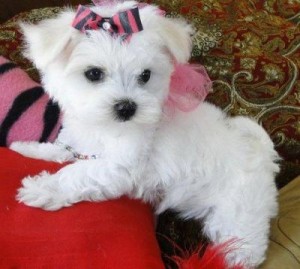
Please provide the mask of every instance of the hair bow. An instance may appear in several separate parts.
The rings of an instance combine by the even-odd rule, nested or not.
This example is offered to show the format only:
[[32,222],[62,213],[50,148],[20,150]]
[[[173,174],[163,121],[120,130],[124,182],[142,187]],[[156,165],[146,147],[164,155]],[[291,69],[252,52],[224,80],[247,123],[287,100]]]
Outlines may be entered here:
[[94,12],[90,8],[80,5],[79,5],[74,19],[72,25],[73,27],[82,32],[89,30],[93,30],[102,29],[112,34],[123,35],[129,35],[143,30],[142,24],[140,19],[138,6],[132,9],[120,12],[109,18],[104,18]]

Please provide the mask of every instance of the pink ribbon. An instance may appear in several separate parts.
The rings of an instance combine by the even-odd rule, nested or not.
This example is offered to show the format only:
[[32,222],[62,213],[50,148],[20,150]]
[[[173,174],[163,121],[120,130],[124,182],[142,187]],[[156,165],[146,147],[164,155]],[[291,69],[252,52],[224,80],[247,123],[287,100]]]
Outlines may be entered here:
[[184,64],[175,64],[175,69],[172,75],[170,85],[170,89],[168,97],[166,101],[166,106],[172,108],[176,108],[184,112],[189,112],[197,108],[200,103],[203,102],[206,97],[212,88],[212,83],[204,67],[200,65]]

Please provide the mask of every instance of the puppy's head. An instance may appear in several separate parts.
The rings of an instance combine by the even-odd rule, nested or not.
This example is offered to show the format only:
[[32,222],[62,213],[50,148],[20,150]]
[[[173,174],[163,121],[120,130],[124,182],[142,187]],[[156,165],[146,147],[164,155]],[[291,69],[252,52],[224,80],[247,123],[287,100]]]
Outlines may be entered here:
[[[165,101],[168,95],[170,78],[175,62],[184,63],[188,61],[191,49],[191,27],[182,20],[166,18],[160,15],[157,7],[148,5],[139,9],[143,30],[131,35],[130,40],[124,42],[120,36],[113,36],[108,32],[102,29],[86,31],[84,34],[71,26],[76,12],[69,9],[64,11],[56,18],[43,21],[37,25],[21,25],[25,37],[26,47],[25,55],[34,62],[37,68],[41,71],[43,83],[50,96],[59,102],[65,114],[85,124],[97,125],[103,123],[119,124],[121,122],[132,122],[138,124],[151,124],[157,122],[160,118]],[[126,1],[115,5],[94,7],[90,8],[102,17],[110,17],[117,13],[134,7],[138,3],[131,1]]]

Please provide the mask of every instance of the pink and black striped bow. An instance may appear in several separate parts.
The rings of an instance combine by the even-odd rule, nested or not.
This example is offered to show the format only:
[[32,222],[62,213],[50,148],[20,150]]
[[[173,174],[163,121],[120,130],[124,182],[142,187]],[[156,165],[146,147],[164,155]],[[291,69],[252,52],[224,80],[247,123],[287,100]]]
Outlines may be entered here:
[[129,35],[143,30],[142,24],[140,19],[138,7],[133,8],[116,14],[112,17],[108,18],[104,18],[97,14],[87,7],[79,5],[77,12],[73,21],[72,26],[82,32],[89,30],[93,30],[102,29],[112,34],[123,35]]

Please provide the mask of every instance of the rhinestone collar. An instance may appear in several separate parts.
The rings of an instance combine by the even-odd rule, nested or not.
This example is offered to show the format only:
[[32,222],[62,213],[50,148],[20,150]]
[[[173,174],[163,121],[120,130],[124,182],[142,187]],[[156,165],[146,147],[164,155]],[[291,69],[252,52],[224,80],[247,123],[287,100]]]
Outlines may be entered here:
[[70,146],[63,143],[59,141],[56,141],[55,144],[59,146],[72,153],[74,158],[80,160],[89,160],[98,159],[102,156],[99,154],[87,155],[81,154],[76,151]]

